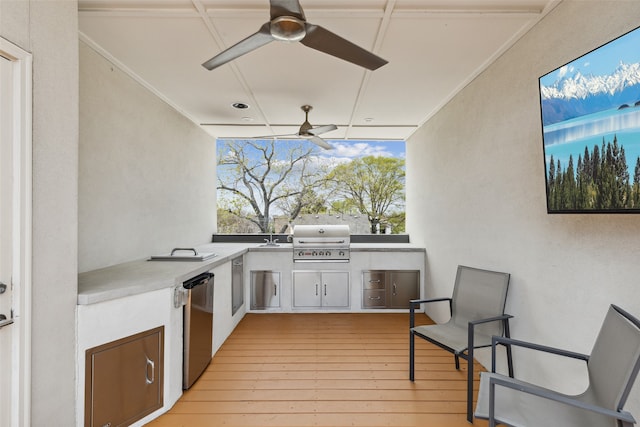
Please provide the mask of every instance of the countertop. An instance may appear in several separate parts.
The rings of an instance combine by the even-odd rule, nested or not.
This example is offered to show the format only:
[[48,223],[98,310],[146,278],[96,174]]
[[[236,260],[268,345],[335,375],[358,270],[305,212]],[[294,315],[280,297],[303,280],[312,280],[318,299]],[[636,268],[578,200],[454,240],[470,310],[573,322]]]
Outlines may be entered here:
[[[150,261],[146,258],[78,274],[78,293],[77,304],[82,305],[91,304],[114,299],[167,288],[175,286],[190,278],[203,272],[209,271],[249,251],[283,252],[292,251],[292,245],[288,243],[279,244],[279,246],[266,246],[254,243],[212,243],[199,246],[195,248],[200,252],[213,252],[217,254],[214,258],[204,261]],[[351,252],[370,251],[381,251],[385,252],[404,251],[425,251],[425,249],[412,244],[398,243],[352,243]]]

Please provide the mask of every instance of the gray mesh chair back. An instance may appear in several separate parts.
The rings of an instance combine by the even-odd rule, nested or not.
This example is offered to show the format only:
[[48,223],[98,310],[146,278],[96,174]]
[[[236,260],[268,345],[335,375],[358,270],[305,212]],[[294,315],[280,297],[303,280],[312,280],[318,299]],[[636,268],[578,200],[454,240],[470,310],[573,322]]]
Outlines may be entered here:
[[[452,315],[450,321],[466,330],[469,322],[481,319],[492,318],[503,314],[505,307],[510,275],[506,273],[492,271],[463,266],[459,266],[457,271],[452,298]],[[482,345],[491,345],[491,335],[503,336],[503,322],[489,322],[476,326],[475,331],[477,337],[482,341]],[[481,343],[476,341],[477,345]]]
[[640,368],[640,326],[633,317],[618,307],[611,305],[608,311],[591,353],[587,366],[589,378],[589,387],[583,396],[584,400],[590,403],[614,410],[621,410],[625,403]]
[[539,351],[586,361],[589,384],[585,392],[577,395],[569,395],[515,378],[509,378],[494,372],[482,373],[477,405],[475,413],[476,417],[489,419],[489,425],[493,426],[499,423],[517,427],[554,425],[563,426],[597,427],[606,426],[631,426],[635,424],[634,416],[622,410],[640,370],[640,321],[636,318],[615,305],[610,305],[590,355],[582,354],[528,342],[502,338],[495,338],[496,343],[501,341],[533,351]]

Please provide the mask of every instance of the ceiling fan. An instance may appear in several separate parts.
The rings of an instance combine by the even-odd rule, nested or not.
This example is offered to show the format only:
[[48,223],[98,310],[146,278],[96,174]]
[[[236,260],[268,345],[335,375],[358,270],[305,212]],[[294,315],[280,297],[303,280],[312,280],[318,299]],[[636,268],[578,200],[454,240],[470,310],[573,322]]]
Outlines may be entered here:
[[262,25],[258,32],[253,34],[232,46],[202,64],[207,70],[212,70],[222,65],[273,41],[299,41],[306,46],[339,58],[371,70],[374,70],[386,64],[387,61],[320,26],[308,23],[298,0],[270,0],[270,21]]
[[270,136],[274,138],[292,136],[298,136],[309,140],[324,149],[332,149],[333,147],[323,139],[318,136],[318,135],[332,131],[337,129],[337,126],[333,124],[316,127],[313,127],[308,120],[308,113],[313,107],[309,105],[304,105],[300,108],[305,112],[305,120],[300,127],[298,132],[294,134],[278,135]]

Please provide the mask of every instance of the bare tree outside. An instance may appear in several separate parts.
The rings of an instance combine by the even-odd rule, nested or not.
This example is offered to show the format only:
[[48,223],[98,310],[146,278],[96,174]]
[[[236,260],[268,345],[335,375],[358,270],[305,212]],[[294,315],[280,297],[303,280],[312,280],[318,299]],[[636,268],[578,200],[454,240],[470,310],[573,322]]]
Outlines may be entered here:
[[286,226],[281,230],[273,230],[273,211],[281,212],[292,220],[296,218],[310,202],[318,199],[319,189],[324,182],[325,173],[314,160],[317,150],[314,146],[302,145],[300,141],[266,140],[227,140],[218,154],[218,188],[220,196],[219,204],[223,209],[244,221],[254,223],[262,233],[285,232]]
[[404,196],[405,180],[404,145],[392,146],[380,142],[334,143],[334,150],[323,151],[310,142],[302,140],[282,140],[256,139],[240,140],[218,140],[218,233],[285,233],[297,218],[305,223],[314,217],[319,221],[327,221],[326,214],[340,219],[364,217],[368,218],[370,233],[390,232],[404,233]]

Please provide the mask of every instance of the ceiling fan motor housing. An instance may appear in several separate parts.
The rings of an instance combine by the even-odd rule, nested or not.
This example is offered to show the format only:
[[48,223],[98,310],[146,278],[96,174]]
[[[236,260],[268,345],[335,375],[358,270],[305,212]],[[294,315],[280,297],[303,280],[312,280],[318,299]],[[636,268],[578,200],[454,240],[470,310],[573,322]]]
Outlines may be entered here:
[[270,21],[270,32],[274,39],[282,41],[296,42],[302,40],[306,35],[305,22],[293,16],[280,16]]
[[312,129],[312,126],[308,120],[308,115],[309,111],[313,108],[309,105],[304,105],[300,107],[305,113],[305,120],[301,126],[299,130],[298,135],[303,136],[312,136],[309,132],[310,129]]

